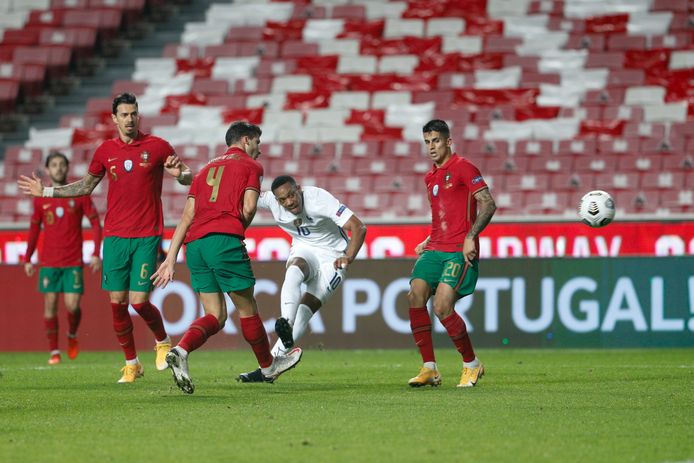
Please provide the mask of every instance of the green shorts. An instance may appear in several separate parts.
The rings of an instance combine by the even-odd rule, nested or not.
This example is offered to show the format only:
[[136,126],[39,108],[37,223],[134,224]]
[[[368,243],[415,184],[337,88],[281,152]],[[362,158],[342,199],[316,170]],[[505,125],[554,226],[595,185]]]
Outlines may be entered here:
[[462,253],[457,252],[425,251],[417,260],[413,269],[410,281],[414,279],[422,279],[435,291],[439,283],[444,283],[452,287],[459,296],[462,297],[473,293],[475,289],[478,277],[478,259],[473,260],[472,265],[466,265]]
[[102,288],[109,291],[122,291],[126,290],[144,292],[149,292],[151,288],[150,276],[156,271],[157,256],[160,245],[161,236],[134,238],[105,237],[103,247],[103,259]]
[[84,290],[83,285],[83,270],[80,265],[75,267],[42,267],[39,271],[39,291],[42,293],[74,293],[83,294]]
[[244,242],[237,236],[225,234],[211,234],[186,244],[186,261],[190,270],[191,282],[194,292],[205,293],[239,291],[255,285],[255,280]]

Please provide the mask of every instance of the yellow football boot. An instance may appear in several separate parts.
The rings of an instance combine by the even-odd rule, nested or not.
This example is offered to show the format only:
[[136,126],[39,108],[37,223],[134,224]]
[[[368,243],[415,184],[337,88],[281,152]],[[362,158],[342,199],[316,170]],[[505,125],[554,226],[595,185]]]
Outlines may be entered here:
[[433,387],[441,385],[441,377],[437,369],[431,369],[423,366],[420,370],[419,374],[408,381],[408,384],[412,387],[419,387],[429,385]]
[[130,383],[134,382],[138,378],[144,376],[144,370],[143,366],[139,363],[133,365],[126,365],[120,370],[123,374],[121,378],[118,381],[118,383]]
[[460,382],[456,387],[474,387],[477,383],[480,378],[484,375],[484,366],[480,363],[477,367],[473,368],[464,367],[462,371]]
[[171,344],[170,340],[165,342],[157,342],[154,348],[156,354],[156,358],[155,362],[157,370],[162,371],[167,369],[168,365],[166,361],[166,355],[171,349]]

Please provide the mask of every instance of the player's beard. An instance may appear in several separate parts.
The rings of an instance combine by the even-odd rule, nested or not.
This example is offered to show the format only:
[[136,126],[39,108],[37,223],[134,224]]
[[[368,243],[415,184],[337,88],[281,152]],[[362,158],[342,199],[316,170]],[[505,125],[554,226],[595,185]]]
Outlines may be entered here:
[[50,176],[52,184],[56,186],[61,186],[66,184],[67,172],[60,177],[56,177]]

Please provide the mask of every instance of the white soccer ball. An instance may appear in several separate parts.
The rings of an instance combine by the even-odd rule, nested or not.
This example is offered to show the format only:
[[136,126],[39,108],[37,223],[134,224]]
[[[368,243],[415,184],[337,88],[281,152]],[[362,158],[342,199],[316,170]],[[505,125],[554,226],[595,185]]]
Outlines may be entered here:
[[602,227],[611,223],[615,216],[615,204],[613,199],[609,193],[601,190],[597,190],[589,192],[582,197],[579,206],[579,215],[583,223],[587,224],[591,227]]

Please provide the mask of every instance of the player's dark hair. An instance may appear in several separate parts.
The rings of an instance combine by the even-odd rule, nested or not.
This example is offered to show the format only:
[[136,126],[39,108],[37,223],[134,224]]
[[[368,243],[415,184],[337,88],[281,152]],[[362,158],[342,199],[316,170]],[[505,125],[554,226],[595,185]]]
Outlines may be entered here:
[[232,123],[226,133],[225,140],[228,147],[240,141],[242,137],[247,136],[252,139],[254,138],[258,138],[262,135],[262,131],[259,126],[250,123],[246,121],[237,121]]
[[433,119],[423,126],[423,133],[433,132],[434,131],[438,132],[446,138],[450,138],[450,130],[447,123],[443,120]]
[[297,187],[296,180],[292,176],[286,175],[277,176],[273,181],[271,185],[271,191],[275,192],[274,191],[278,188],[287,183],[289,183],[293,188]]
[[63,158],[67,166],[69,167],[69,161],[66,155],[62,153],[57,151],[52,151],[47,157],[45,163],[45,167],[48,168],[51,160],[58,157]]
[[117,107],[121,104],[131,104],[138,105],[136,97],[134,94],[126,92],[118,95],[114,99],[112,105],[112,114],[117,115]]

